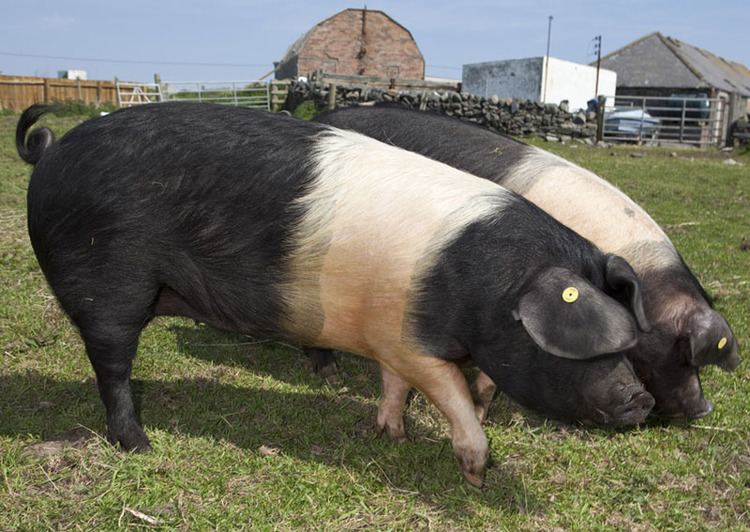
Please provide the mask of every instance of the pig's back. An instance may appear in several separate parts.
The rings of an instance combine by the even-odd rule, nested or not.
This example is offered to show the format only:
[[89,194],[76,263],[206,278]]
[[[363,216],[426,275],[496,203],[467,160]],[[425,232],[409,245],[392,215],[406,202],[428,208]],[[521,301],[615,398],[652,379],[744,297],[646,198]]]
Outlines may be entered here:
[[497,198],[508,194],[501,187],[424,158],[357,135],[266,113],[206,105],[160,104],[126,110],[82,124],[50,148],[35,169],[29,189],[29,228],[34,248],[48,280],[63,302],[71,300],[64,294],[80,291],[81,281],[96,279],[99,284],[146,291],[160,286],[157,313],[186,314],[228,330],[284,337],[355,350],[367,350],[373,336],[385,337],[384,331],[402,319],[405,294],[420,261],[430,254],[429,246],[495,207]]
[[[32,175],[28,195],[30,236],[39,261],[52,287],[65,303],[86,279],[118,286],[131,284],[145,290],[164,285],[182,297],[194,315],[223,328],[258,334],[278,334],[285,311],[279,286],[287,280],[284,262],[290,232],[302,215],[289,207],[305,190],[310,172],[292,159],[306,151],[314,133],[323,128],[259,112],[218,106],[179,104],[161,104],[125,110],[80,125],[47,150]],[[272,134],[283,127],[283,134]]]

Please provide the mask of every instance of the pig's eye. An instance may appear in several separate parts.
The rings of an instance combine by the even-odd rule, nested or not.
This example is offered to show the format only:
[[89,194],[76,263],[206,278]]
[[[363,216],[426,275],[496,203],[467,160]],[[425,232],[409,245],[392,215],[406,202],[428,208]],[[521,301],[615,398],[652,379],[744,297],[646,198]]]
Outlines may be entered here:
[[564,289],[562,293],[562,299],[567,303],[573,303],[578,299],[579,293],[577,288],[572,286]]
[[727,337],[723,337],[718,341],[717,348],[720,350],[722,350],[726,345],[728,341]]

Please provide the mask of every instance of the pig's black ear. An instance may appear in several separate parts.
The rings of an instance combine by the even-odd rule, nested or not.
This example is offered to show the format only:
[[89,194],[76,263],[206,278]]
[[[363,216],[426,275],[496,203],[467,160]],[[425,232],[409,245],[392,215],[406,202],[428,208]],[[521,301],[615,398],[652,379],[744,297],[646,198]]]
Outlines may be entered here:
[[554,267],[544,270],[527,285],[513,314],[522,324],[532,338],[543,350],[560,357],[574,359],[585,359],[608,353],[613,353],[633,346],[637,341],[637,327],[631,314],[620,304],[577,274],[564,268]]
[[712,308],[694,312],[687,322],[690,347],[690,364],[699,368],[710,364],[714,364],[728,371],[733,371],[740,362],[738,343],[729,326],[722,316]]
[[640,283],[637,275],[628,262],[620,256],[609,254],[607,257],[605,272],[606,281],[608,285],[614,292],[613,297],[628,307],[635,317],[640,330],[646,332],[650,331],[651,327],[647,319],[643,305],[641,289]]

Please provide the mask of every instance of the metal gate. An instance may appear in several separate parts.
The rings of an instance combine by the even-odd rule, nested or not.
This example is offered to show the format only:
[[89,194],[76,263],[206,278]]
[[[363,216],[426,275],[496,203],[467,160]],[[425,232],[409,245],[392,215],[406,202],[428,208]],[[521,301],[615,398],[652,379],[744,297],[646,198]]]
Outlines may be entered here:
[[130,107],[136,105],[149,103],[175,101],[214,103],[270,110],[272,102],[272,94],[270,82],[262,81],[170,81],[159,83],[138,83],[116,81],[118,107]]
[[270,84],[265,81],[252,80],[250,81],[170,81],[162,82],[161,89],[164,101],[178,101],[213,103],[270,110],[271,106],[271,99]]
[[603,139],[610,141],[630,141],[639,143],[674,142],[704,146],[715,145],[722,145],[726,130],[726,100],[693,95],[688,97],[632,96],[618,95],[606,97],[604,112]]
[[136,105],[163,101],[160,84],[142,83],[122,82],[116,79],[115,82],[118,107],[130,107]]

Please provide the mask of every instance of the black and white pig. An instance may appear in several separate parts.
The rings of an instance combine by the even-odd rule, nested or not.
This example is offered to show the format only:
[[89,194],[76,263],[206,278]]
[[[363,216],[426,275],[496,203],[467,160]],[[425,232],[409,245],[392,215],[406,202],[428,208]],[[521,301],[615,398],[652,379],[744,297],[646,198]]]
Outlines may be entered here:
[[[655,411],[665,416],[696,418],[711,413],[713,405],[703,397],[699,374],[700,367],[713,363],[729,371],[739,364],[738,344],[726,320],[713,309],[711,300],[662,229],[646,212],[619,190],[595,174],[548,152],[519,142],[476,125],[438,114],[412,111],[399,106],[386,105],[343,109],[320,115],[316,120],[341,128],[357,131],[382,141],[423,155],[499,184],[520,194],[607,252],[622,256],[631,264],[641,279],[645,310],[653,329],[641,335],[638,344],[626,352],[639,376],[656,400]],[[480,375],[476,392],[484,397],[482,408],[486,409],[493,392],[491,380]],[[317,350],[314,354],[320,367],[332,363],[332,355]]]
[[465,379],[456,363],[469,360],[517,398],[542,410],[571,412],[579,418],[629,425],[643,421],[654,403],[621,351],[636,344],[638,323],[645,327],[638,279],[621,257],[607,255],[524,199],[491,182],[358,134],[263,112],[210,105],[158,104],[119,111],[81,124],[55,143],[48,128],[29,129],[46,110],[36,105],[20,116],[16,145],[22,158],[35,166],[28,189],[28,227],[33,248],[50,286],[83,338],[106,410],[109,437],[126,449],[147,449],[150,442],[135,417],[129,376],[142,329],[157,315],[184,315],[227,330],[351,352],[377,360],[383,370],[384,397],[378,409],[378,425],[396,438],[403,436],[403,399],[412,385],[425,394],[449,420],[454,450],[466,479],[480,485],[489,449]]

